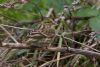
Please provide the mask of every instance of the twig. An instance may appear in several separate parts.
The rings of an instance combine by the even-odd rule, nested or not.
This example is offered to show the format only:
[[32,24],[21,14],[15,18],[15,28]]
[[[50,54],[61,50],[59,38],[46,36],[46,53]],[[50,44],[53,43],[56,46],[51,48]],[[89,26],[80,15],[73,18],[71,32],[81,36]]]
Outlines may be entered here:
[[50,16],[52,13],[54,9],[52,8],[50,8],[46,16],[46,17],[50,17]]
[[[67,52],[75,54],[80,54],[88,56],[91,56],[96,58],[100,58],[100,53],[92,51],[79,49],[72,48],[68,47],[70,49],[68,49],[65,47],[59,47],[61,48],[57,47],[48,47],[44,48],[46,47],[41,47],[37,45],[34,45],[30,47],[23,46],[19,46],[13,45],[13,46],[8,43],[6,46],[0,46],[1,47],[9,48],[16,49],[30,49],[37,50],[35,49],[40,50],[48,51],[59,52]],[[21,45],[23,44],[18,43]],[[13,42],[13,44],[14,44],[14,43]],[[16,43],[15,42],[15,44],[16,44]]]
[[25,30],[34,30],[29,28],[24,28],[13,26],[2,24],[1,25],[3,26],[12,28]]
[[[47,67],[45,66],[51,63],[58,61],[57,59],[56,59],[49,61],[39,66],[40,67]],[[76,54],[72,54],[72,55],[61,57],[59,60],[62,60],[73,56]]]
[[92,51],[85,50],[72,48],[69,47],[69,50],[65,47],[58,48],[56,47],[52,47],[54,48],[49,48],[46,50],[52,51],[65,52],[69,51],[68,52],[71,53],[76,54],[80,54],[88,56],[92,56],[98,58],[100,58],[100,53]]
[[72,41],[83,46],[91,49],[95,51],[100,53],[100,51],[89,46],[83,43],[81,43],[70,38],[64,37],[62,37],[68,40]]
[[15,43],[19,43],[18,42],[7,30],[1,25],[0,26],[11,38],[12,38]]
[[87,20],[93,18],[95,16],[90,16],[80,17],[76,17],[72,16],[70,17],[65,17],[65,20],[71,19],[76,20]]

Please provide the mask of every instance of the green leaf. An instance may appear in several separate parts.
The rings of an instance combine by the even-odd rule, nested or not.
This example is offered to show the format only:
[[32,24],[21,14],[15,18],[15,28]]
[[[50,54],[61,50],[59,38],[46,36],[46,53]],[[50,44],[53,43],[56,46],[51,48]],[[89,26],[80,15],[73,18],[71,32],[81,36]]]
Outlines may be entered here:
[[88,6],[86,7],[84,7],[76,11],[75,16],[96,16],[100,14],[100,11],[95,9],[94,7],[94,9]]
[[92,29],[92,30],[96,31],[100,31],[100,16],[98,16],[90,20],[90,26]]
[[[90,27],[91,27],[93,31],[98,31],[99,33],[100,29],[100,15],[94,18],[89,21]],[[97,38],[100,38],[100,35],[98,33]]]
[[2,3],[8,0],[0,0],[0,3]]

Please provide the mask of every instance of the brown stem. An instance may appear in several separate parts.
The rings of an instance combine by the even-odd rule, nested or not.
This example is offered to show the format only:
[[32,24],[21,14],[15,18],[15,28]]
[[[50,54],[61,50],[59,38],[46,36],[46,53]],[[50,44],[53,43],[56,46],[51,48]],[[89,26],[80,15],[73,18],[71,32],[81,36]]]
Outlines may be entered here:
[[[32,49],[36,50],[34,49],[47,51],[60,52],[68,52],[74,54],[80,54],[88,56],[97,57],[95,58],[100,58],[100,53],[98,52],[97,52],[86,50],[79,49],[67,47],[70,49],[68,49],[65,47],[42,47],[34,45],[30,47],[22,46],[20,46],[16,45],[18,46],[13,46],[17,44],[12,45],[8,44],[3,45],[5,46],[0,46],[2,47],[16,49]],[[18,44],[20,45],[22,44]]]

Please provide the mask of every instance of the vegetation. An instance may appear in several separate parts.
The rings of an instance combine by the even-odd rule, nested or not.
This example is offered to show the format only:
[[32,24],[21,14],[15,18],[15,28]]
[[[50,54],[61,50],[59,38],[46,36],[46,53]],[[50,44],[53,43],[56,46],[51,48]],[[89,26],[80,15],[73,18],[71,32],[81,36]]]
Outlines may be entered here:
[[100,0],[0,0],[0,67],[99,67],[100,65],[100,25]]

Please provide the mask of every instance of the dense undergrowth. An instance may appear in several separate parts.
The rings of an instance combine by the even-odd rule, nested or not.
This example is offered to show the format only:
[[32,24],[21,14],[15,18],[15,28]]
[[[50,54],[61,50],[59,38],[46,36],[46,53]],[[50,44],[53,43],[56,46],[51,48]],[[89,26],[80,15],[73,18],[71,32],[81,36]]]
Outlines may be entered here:
[[72,0],[67,0],[63,1],[61,0],[56,1],[43,0],[35,1],[28,0],[30,1],[23,0],[13,1],[13,0],[6,2],[8,1],[4,1],[0,0],[0,47],[0,67],[48,67],[99,67],[100,65],[100,46],[99,48],[100,42],[99,40],[100,36],[100,31],[99,33],[100,28],[99,23],[100,25],[100,9],[99,0],[98,1],[97,3],[90,3],[86,1],[77,1],[73,2]]

